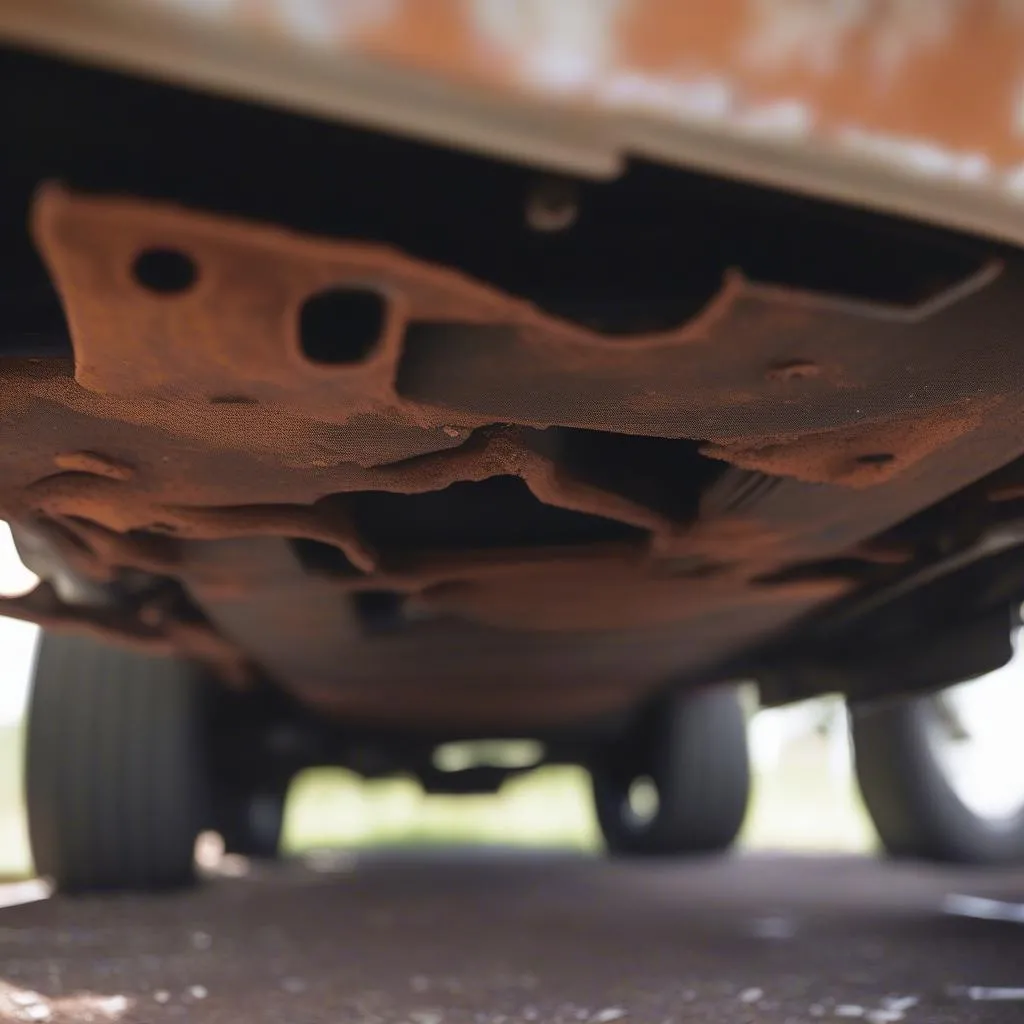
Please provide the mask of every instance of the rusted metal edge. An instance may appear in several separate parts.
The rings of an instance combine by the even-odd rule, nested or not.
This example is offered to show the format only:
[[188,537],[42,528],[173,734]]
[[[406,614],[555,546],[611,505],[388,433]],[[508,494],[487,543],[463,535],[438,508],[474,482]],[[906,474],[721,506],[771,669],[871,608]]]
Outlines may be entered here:
[[1016,244],[1024,244],[1024,207],[1007,192],[880,162],[807,138],[749,133],[725,122],[689,123],[631,113],[599,114],[571,105],[468,87],[357,54],[317,53],[309,47],[208,29],[153,7],[67,0],[0,0],[0,41],[174,83],[202,87],[230,97],[261,101],[278,107],[398,133],[520,163],[593,178],[613,178],[633,155],[903,216]]

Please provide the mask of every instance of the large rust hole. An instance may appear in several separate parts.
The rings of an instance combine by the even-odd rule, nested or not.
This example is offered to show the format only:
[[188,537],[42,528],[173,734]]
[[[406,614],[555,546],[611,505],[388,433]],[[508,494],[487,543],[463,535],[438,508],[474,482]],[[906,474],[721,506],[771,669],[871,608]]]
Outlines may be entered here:
[[386,315],[386,303],[379,293],[366,289],[337,287],[319,292],[306,300],[300,312],[299,334],[302,352],[312,362],[323,365],[349,365],[361,363],[370,356],[382,333]]
[[192,288],[198,278],[198,268],[194,260],[187,253],[171,248],[149,248],[138,254],[133,264],[133,275],[137,283],[150,292],[163,295],[174,295],[183,293]]
[[330,544],[307,538],[290,538],[289,543],[300,564],[308,571],[315,574],[345,577],[357,577],[363,575],[351,562],[340,548]]
[[726,472],[725,463],[701,456],[701,441],[618,434],[584,429],[551,428],[539,435],[550,456],[571,475],[603,490],[629,499],[662,515],[675,522],[686,523],[697,517],[702,493]]
[[540,502],[519,478],[504,476],[477,482],[459,482],[442,490],[418,494],[399,494],[387,492],[364,492],[354,496],[356,525],[360,535],[383,553],[479,550],[571,545],[641,540],[646,532],[614,520],[555,507]]

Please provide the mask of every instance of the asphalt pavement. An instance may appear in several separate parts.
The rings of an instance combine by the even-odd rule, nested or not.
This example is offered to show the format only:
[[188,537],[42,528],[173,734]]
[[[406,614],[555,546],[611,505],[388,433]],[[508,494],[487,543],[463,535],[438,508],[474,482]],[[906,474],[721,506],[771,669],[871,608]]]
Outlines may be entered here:
[[40,900],[37,885],[0,886],[0,1017],[4,1021],[199,1022],[206,1024],[585,1024],[693,1022],[788,1024],[860,1020],[868,1024],[1024,1023],[1024,872],[973,872],[881,863],[867,859],[752,855],[683,865],[615,863],[572,855],[502,851],[380,851],[249,870],[244,876],[212,878],[194,892],[170,896]]

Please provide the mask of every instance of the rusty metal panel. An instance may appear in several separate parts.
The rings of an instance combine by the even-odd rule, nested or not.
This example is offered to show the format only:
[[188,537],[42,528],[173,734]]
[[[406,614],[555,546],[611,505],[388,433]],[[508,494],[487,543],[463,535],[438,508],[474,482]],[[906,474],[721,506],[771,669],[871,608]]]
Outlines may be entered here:
[[[735,269],[678,327],[639,333],[601,333],[445,266],[376,243],[330,240],[142,199],[98,197],[48,185],[36,194],[32,233],[67,313],[75,359],[6,359],[0,365],[6,443],[0,450],[0,516],[42,529],[78,572],[101,581],[135,570],[178,581],[210,618],[184,621],[158,600],[123,613],[62,608],[47,592],[5,602],[0,610],[206,658],[240,681],[253,663],[325,709],[377,718],[412,707],[450,708],[499,717],[525,700],[541,718],[625,707],[673,672],[697,673],[850,590],[856,582],[840,572],[793,578],[790,570],[817,559],[868,558],[861,543],[1024,454],[1024,350],[1015,344],[1022,271],[1015,258],[958,260],[931,291],[871,299],[757,282]],[[421,501],[504,481],[479,514],[497,514],[494,496],[573,518],[565,539],[542,546],[439,549],[380,531],[382,501]],[[301,322],[311,300],[337,293],[379,299],[379,322],[369,343],[324,354],[309,349]],[[400,596],[415,623],[399,643],[352,629],[350,600],[382,591]],[[620,470],[642,454],[650,477],[706,473],[677,483],[699,493],[698,505],[682,509]],[[305,567],[293,546],[305,540],[339,553],[331,566]],[[576,458],[570,442],[581,435],[596,445],[597,461]],[[532,666],[536,676],[525,690],[513,685]],[[382,691],[382,663],[393,682]]]

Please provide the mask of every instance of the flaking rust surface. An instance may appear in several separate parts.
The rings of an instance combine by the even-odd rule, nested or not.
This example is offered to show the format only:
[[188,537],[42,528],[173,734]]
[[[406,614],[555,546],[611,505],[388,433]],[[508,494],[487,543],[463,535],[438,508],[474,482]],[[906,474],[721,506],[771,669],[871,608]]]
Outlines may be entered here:
[[936,411],[914,416],[898,415],[887,421],[867,423],[859,426],[783,437],[767,437],[705,445],[702,454],[727,461],[738,467],[806,482],[861,488],[874,486],[977,427],[993,403],[992,398],[968,399]]
[[[150,608],[147,620],[115,623],[62,607],[49,591],[6,603],[7,610],[25,617],[124,634],[130,641],[205,657],[241,679],[248,661],[265,667],[266,658],[218,621],[217,602],[260,602],[285,589],[294,599],[305,583],[339,603],[359,590],[393,590],[409,595],[410,609],[491,629],[582,635],[675,628],[672,652],[691,634],[692,661],[710,663],[850,588],[845,578],[773,585],[758,581],[802,561],[857,552],[872,535],[1019,456],[1024,355],[1015,352],[1007,331],[1018,322],[1015,276],[995,261],[919,306],[883,305],[759,284],[731,271],[702,312],[673,331],[608,337],[554,316],[465,275],[372,243],[318,239],[138,199],[85,196],[47,185],[36,197],[32,233],[65,308],[75,360],[0,360],[0,397],[6,440],[0,454],[0,514],[45,531],[77,571],[101,581],[133,568],[178,579],[211,615],[211,623],[185,626]],[[425,493],[494,477],[518,477],[541,503],[630,525],[637,540],[562,550],[425,552],[377,550],[356,526],[352,501],[357,492]],[[696,520],[682,521],[572,470],[546,440],[549,427],[701,441],[703,454],[733,466],[706,489]],[[385,299],[383,331],[364,359],[339,365],[315,364],[302,353],[298,318],[307,298],[333,287],[369,289]],[[304,537],[340,548],[352,572],[260,576],[259,540]],[[186,254],[198,268],[195,283],[179,294],[156,294],[132,276],[136,256],[154,247]],[[234,561],[211,557],[215,545],[248,538],[254,546]],[[287,682],[318,695],[328,683],[324,669]]]

